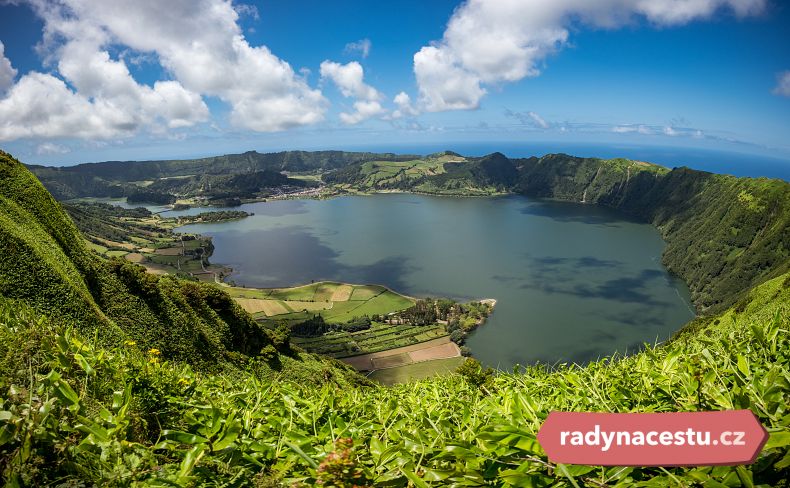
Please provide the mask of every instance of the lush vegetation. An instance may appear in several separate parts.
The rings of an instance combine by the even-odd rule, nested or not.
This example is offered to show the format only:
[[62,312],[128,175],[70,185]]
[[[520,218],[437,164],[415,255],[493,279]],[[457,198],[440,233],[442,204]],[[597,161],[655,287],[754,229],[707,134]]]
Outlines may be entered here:
[[[688,282],[705,314],[688,325],[667,343],[625,358],[607,358],[585,365],[534,366],[514,373],[494,374],[468,359],[456,374],[389,388],[374,386],[333,360],[304,353],[291,343],[288,328],[262,328],[219,286],[150,275],[137,265],[119,260],[105,260],[90,252],[74,224],[30,173],[11,157],[0,153],[0,451],[1,476],[10,486],[74,485],[349,486],[387,485],[392,486],[787,486],[790,470],[790,278],[788,270],[788,184],[774,180],[733,178],[681,169],[667,171],[634,162],[555,157],[556,161],[514,161],[522,192],[616,206],[657,224],[669,243],[664,261]],[[552,464],[538,444],[534,435],[549,411],[688,411],[750,408],[772,435],[758,459],[751,466],[686,468],[607,468]],[[288,290],[278,300],[316,301],[320,286]],[[526,175],[543,163],[558,177],[530,183]],[[503,160],[497,156],[488,177],[493,178]],[[433,313],[419,306],[414,317]],[[365,315],[358,310],[340,322]],[[358,292],[343,290],[349,302]]]
[[275,289],[252,289],[233,287],[228,289],[229,294],[262,324],[272,329],[286,323],[290,327],[294,343],[308,351],[338,358],[382,351],[410,345],[449,335],[454,342],[462,344],[470,331],[483,322],[493,309],[492,304],[477,302],[463,304],[447,299],[428,299],[414,300],[381,286],[373,285],[352,285],[330,282],[320,282],[293,288]]
[[225,221],[243,219],[253,214],[243,211],[232,211],[218,211],[204,212],[194,215],[185,215],[176,217],[179,223],[213,223]]
[[127,202],[131,204],[144,203],[162,205],[167,205],[175,203],[176,197],[171,194],[145,189],[135,189],[127,194]]
[[[371,321],[370,326],[361,330],[347,329],[344,324],[331,326],[327,325],[322,334],[312,333],[306,333],[303,323],[297,324],[294,333],[302,336],[292,338],[293,343],[308,351],[337,358],[379,352],[416,344],[448,335],[446,328],[440,324],[432,324],[420,326]],[[307,321],[312,325],[314,321]]]
[[[173,274],[186,278],[214,282],[216,278],[228,272],[226,268],[211,265],[208,260],[213,251],[213,245],[210,238],[199,235],[176,233],[171,229],[183,223],[182,219],[164,218],[153,214],[145,208],[126,209],[105,203],[85,202],[69,202],[62,205],[84,237],[88,240],[88,247],[106,257],[124,257],[128,260],[145,266],[148,270],[163,274]],[[217,221],[247,216],[247,212],[224,211],[215,217],[212,212],[191,216],[198,221]]]
[[[200,375],[184,364],[163,360],[158,351],[129,344],[104,349],[69,328],[58,327],[19,304],[3,306],[0,313],[0,379],[5,395],[0,413],[0,461],[4,477],[14,484],[39,485],[80,481],[102,485],[128,485],[136,481],[161,485],[310,486],[365,486],[373,484],[395,486],[549,486],[553,485],[620,486],[780,486],[786,482],[790,458],[790,333],[790,279],[785,275],[753,290],[742,312],[732,309],[717,317],[701,320],[667,345],[626,358],[606,359],[582,367],[562,365],[553,370],[537,366],[515,374],[491,375],[472,362],[464,366],[463,373],[390,388],[340,387],[333,370],[323,370],[320,388],[298,382],[262,380],[253,374]],[[772,434],[760,458],[751,466],[693,468],[604,468],[558,465],[549,462],[535,439],[536,431],[550,410],[623,411],[686,411],[751,408]]]
[[[128,162],[113,161],[98,163],[89,163],[66,167],[56,168],[33,165],[29,167],[54,196],[61,200],[83,197],[122,197],[141,187],[158,183],[160,193],[171,193],[169,184],[179,187],[178,178],[187,178],[186,185],[205,183],[217,182],[211,176],[245,174],[235,182],[247,184],[249,173],[266,180],[263,186],[280,183],[272,180],[283,171],[293,172],[324,171],[339,168],[358,161],[414,159],[414,156],[405,156],[359,152],[321,151],[314,152],[296,151],[263,154],[252,151],[241,154],[233,154],[199,159]],[[300,183],[289,180],[289,184],[301,185]],[[219,182],[226,182],[226,177]]]
[[78,228],[91,242],[102,245],[107,245],[122,248],[124,243],[132,236],[145,236],[152,239],[158,238],[163,232],[151,223],[152,215],[146,208],[126,209],[104,203],[92,203],[75,202],[61,205],[67,212]]
[[323,180],[339,192],[358,191],[362,192],[396,190],[449,195],[491,195],[508,191],[517,181],[518,175],[516,170],[507,158],[498,153],[480,159],[468,159],[450,151],[408,161],[371,161],[355,163],[324,175]]
[[[257,323],[225,292],[213,285],[147,273],[143,267],[121,259],[105,260],[89,250],[83,237],[66,214],[29,171],[20,163],[4,153],[0,153],[0,250],[0,296],[29,304],[39,311],[75,326],[87,337],[95,338],[99,344],[112,345],[124,340],[134,341],[142,348],[160,350],[163,358],[184,361],[199,369],[215,371],[245,367],[249,360],[265,356],[272,360],[269,367],[264,360],[261,367],[274,374],[279,367],[279,359],[268,346],[276,347],[273,333]],[[278,352],[291,353],[288,344],[281,344]]]
[[669,171],[656,165],[622,159],[604,160],[557,155],[514,161],[522,174],[518,191],[531,196],[547,197],[612,206],[656,225],[668,244],[662,260],[669,270],[683,279],[690,287],[695,305],[702,314],[719,311],[737,302],[745,291],[753,286],[790,269],[790,184],[780,180],[761,178],[739,178],[680,168]]

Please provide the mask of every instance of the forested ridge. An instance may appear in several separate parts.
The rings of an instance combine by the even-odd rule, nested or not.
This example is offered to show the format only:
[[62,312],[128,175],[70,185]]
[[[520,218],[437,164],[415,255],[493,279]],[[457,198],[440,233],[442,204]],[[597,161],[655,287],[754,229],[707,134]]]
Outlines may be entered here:
[[[261,153],[251,151],[240,154],[233,154],[189,160],[133,161],[112,161],[61,167],[49,167],[30,164],[29,169],[36,175],[55,197],[61,200],[82,197],[122,197],[135,190],[133,183],[171,177],[170,183],[161,182],[153,189],[162,193],[182,184],[177,178],[197,176],[194,181],[198,185],[214,182],[212,177],[256,173],[264,185],[283,184],[286,178],[278,174],[283,171],[299,172],[332,170],[358,161],[377,160],[404,160],[414,156],[357,152],[329,151],[288,151],[276,153]],[[251,184],[247,177],[235,180],[238,184]],[[220,178],[219,182],[224,185],[229,178]]]

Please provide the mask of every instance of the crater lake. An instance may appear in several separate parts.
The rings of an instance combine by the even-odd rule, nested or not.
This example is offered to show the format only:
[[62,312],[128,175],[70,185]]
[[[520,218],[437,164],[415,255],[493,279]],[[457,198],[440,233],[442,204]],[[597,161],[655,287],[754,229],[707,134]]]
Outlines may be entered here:
[[[417,297],[447,297],[464,301],[494,297],[498,303],[489,320],[470,335],[467,342],[474,356],[485,365],[508,370],[517,365],[564,362],[582,363],[612,354],[636,351],[642,344],[665,340],[694,316],[687,287],[660,264],[664,243],[656,229],[611,209],[590,205],[530,199],[520,196],[485,198],[434,197],[410,194],[380,194],[369,196],[347,196],[321,200],[283,200],[248,204],[234,208],[255,214],[242,220],[210,224],[190,224],[177,230],[212,236],[215,249],[210,261],[234,268],[231,280],[248,287],[285,287],[322,280],[385,285],[401,293]],[[167,214],[201,213],[205,207]]]

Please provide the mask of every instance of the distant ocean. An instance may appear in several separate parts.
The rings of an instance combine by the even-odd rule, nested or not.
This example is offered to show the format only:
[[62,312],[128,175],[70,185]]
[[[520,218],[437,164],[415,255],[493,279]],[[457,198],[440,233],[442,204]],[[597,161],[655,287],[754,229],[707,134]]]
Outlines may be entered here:
[[790,182],[790,160],[751,154],[701,149],[651,146],[588,144],[571,144],[566,142],[548,143],[518,143],[493,141],[489,143],[458,142],[393,145],[384,144],[375,146],[349,147],[345,150],[366,150],[378,152],[391,152],[405,154],[427,154],[447,150],[451,150],[466,156],[482,156],[497,151],[514,158],[537,156],[560,152],[576,156],[609,158],[622,157],[656,163],[670,168],[684,166],[704,171],[741,176],[779,178]]

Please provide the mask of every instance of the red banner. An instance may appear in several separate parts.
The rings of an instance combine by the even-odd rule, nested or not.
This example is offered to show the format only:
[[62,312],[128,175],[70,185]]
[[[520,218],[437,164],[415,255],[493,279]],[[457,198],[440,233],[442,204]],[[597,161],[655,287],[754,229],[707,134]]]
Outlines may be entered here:
[[768,433],[750,410],[731,411],[660,413],[617,413],[551,412],[539,431],[538,440],[553,463],[611,466],[701,466],[749,464],[753,462],[767,440]]

